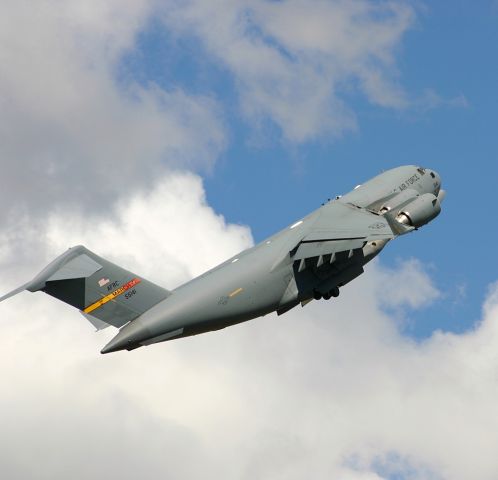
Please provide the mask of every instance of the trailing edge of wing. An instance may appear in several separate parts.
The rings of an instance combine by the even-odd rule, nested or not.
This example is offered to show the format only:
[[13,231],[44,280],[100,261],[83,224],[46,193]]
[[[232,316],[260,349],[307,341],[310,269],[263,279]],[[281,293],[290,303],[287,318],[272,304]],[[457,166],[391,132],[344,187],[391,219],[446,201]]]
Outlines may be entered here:
[[365,242],[365,239],[352,239],[350,240],[339,240],[308,242],[301,242],[298,248],[292,259],[296,260],[338,253],[338,252],[354,250],[362,247]]

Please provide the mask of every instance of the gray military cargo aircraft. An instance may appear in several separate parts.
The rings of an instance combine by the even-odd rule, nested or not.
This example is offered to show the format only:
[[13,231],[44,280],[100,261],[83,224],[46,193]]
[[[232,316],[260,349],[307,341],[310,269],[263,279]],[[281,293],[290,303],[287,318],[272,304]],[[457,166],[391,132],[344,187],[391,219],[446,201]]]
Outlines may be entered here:
[[98,256],[83,246],[72,247],[53,261],[31,281],[1,298],[0,302],[22,291],[42,291],[77,308],[99,330],[113,325],[120,331],[102,350],[101,354],[130,349],[220,329],[276,311],[280,315],[300,304],[304,306],[308,301],[337,297],[342,287],[363,273],[363,266],[375,257],[390,240],[427,224],[439,214],[445,193],[441,188],[441,179],[435,171],[415,166],[402,166],[382,173],[349,193],[325,204],[307,216],[257,245],[244,251],[171,292]]

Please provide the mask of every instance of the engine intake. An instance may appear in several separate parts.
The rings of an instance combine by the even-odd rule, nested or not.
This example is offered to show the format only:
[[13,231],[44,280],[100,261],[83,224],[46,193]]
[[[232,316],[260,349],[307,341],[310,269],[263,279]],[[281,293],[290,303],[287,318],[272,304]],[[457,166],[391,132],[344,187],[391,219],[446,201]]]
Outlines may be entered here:
[[434,194],[427,193],[418,197],[414,200],[403,207],[399,212],[395,219],[401,223],[418,228],[426,224],[440,214],[441,210],[441,205],[439,199]]

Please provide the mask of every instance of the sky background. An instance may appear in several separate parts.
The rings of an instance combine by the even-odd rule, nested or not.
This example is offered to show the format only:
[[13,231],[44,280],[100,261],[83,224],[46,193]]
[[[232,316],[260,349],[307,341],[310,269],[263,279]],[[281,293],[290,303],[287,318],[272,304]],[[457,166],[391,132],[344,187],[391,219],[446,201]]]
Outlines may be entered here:
[[333,196],[342,194],[387,168],[416,163],[439,171],[447,194],[442,214],[426,228],[392,242],[375,262],[333,302],[314,302],[278,318],[272,315],[219,332],[103,357],[98,352],[116,331],[94,332],[77,312],[45,295],[24,293],[2,304],[0,465],[7,478],[146,478],[315,479],[369,480],[498,479],[498,352],[497,228],[494,224],[498,171],[495,153],[498,149],[498,2],[475,2],[158,0],[40,1],[5,0],[0,7],[0,153],[3,208],[0,214],[0,288],[5,292],[25,282],[63,250],[78,243],[170,289],[302,217]]

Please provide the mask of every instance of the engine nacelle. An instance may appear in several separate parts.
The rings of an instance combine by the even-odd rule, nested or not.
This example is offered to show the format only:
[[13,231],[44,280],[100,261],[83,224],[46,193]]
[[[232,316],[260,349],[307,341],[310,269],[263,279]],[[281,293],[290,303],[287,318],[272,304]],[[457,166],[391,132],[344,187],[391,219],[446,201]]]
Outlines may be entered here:
[[379,210],[379,213],[383,214],[384,213],[398,208],[398,209],[407,204],[419,196],[418,192],[412,189],[406,189],[404,190],[388,200],[383,204]]
[[426,224],[436,217],[441,211],[441,205],[439,199],[434,194],[427,193],[418,197],[414,200],[401,208],[396,218],[398,222],[417,228]]

